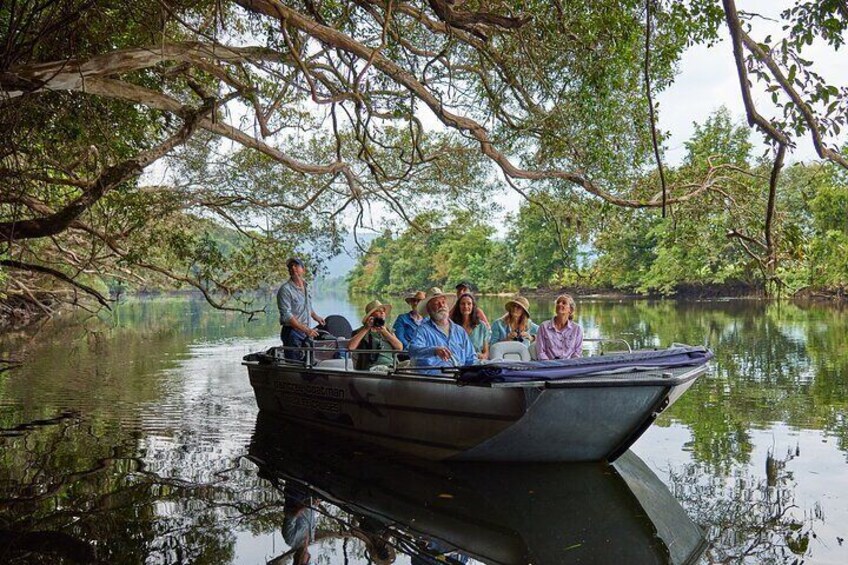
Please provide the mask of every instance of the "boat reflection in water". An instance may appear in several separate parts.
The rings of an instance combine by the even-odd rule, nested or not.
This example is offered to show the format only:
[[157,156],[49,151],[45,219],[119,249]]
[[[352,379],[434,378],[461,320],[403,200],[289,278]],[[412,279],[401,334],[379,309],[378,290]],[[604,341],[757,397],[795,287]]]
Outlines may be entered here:
[[[497,465],[476,463],[444,463],[415,459],[357,444],[260,414],[249,450],[251,460],[258,465],[260,474],[286,493],[286,532],[300,515],[301,535],[316,511],[326,514],[327,502],[349,514],[347,531],[364,541],[372,562],[391,563],[401,552],[412,556],[412,564],[476,561],[501,564],[596,563],[694,563],[705,547],[704,535],[654,473],[629,450],[612,465],[594,463]],[[308,548],[315,558],[321,547],[320,541]]]

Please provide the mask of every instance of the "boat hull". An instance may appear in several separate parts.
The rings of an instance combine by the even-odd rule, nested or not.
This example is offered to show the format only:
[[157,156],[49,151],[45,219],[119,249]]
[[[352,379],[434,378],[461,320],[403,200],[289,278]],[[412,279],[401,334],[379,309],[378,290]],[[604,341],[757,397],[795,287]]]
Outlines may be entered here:
[[597,376],[542,383],[522,383],[518,385],[462,385],[449,378],[325,370],[281,364],[246,363],[260,410],[294,421],[337,433],[346,434],[380,445],[429,459],[506,462],[611,461],[632,445],[662,410],[705,370],[704,366],[676,369],[674,374],[648,371],[637,375]]
[[703,533],[657,477],[637,456],[628,451],[613,465],[591,463],[505,465],[424,461],[395,455],[361,443],[347,441],[303,427],[282,423],[271,414],[259,414],[248,457],[258,466],[260,476],[285,489],[293,485],[313,492],[318,498],[354,516],[358,524],[371,524],[370,530],[415,542],[397,547],[418,550],[434,540],[445,553],[455,551],[485,563],[512,565],[531,563],[694,563],[705,546]]

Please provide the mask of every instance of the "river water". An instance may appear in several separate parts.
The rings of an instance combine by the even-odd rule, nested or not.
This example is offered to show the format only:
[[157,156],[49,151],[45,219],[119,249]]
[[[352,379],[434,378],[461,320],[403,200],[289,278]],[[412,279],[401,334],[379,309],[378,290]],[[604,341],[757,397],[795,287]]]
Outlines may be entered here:
[[[310,547],[312,563],[429,563],[423,553],[442,554],[440,562],[680,562],[697,556],[698,562],[848,563],[848,311],[830,307],[739,301],[680,302],[578,300],[577,318],[587,337],[624,338],[636,348],[674,343],[707,344],[717,354],[711,369],[633,446],[631,469],[585,469],[579,466],[507,467],[462,468],[403,462],[360,451],[328,450],[320,439],[274,438],[275,424],[261,424],[241,356],[278,343],[278,326],[275,314],[248,321],[241,315],[214,311],[195,297],[128,299],[106,317],[78,313],[59,317],[35,330],[1,337],[0,357],[25,357],[25,365],[0,375],[0,562],[241,563],[291,562],[292,556],[281,532],[298,479],[310,484],[319,540]],[[323,297],[315,304],[317,312],[359,318],[361,306],[340,295]],[[633,502],[646,484],[668,508],[659,515]],[[542,321],[553,311],[552,300],[531,301],[534,319]],[[480,302],[492,320],[502,311],[503,298],[485,297]],[[692,525],[704,533],[705,547],[683,547]]]

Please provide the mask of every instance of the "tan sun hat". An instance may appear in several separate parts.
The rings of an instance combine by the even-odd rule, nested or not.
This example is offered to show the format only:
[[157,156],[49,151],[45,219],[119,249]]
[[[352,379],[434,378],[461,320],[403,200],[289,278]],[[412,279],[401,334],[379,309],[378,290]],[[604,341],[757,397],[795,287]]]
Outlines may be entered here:
[[369,317],[371,317],[376,310],[383,308],[386,312],[386,317],[387,319],[393,307],[389,304],[384,304],[377,300],[373,300],[366,305],[365,308],[366,313],[362,320],[362,324],[366,324]]
[[449,298],[440,288],[436,287],[431,287],[427,292],[425,297],[419,304],[418,309],[421,314],[425,315],[429,314],[427,308],[430,301],[435,298],[442,297]]
[[417,292],[407,294],[404,299],[406,303],[411,305],[411,300],[418,300],[419,302],[425,299],[426,295],[423,291],[415,291]]
[[505,309],[508,314],[512,305],[518,305],[527,313],[528,317],[530,316],[529,305],[529,301],[525,297],[517,295],[505,303]]

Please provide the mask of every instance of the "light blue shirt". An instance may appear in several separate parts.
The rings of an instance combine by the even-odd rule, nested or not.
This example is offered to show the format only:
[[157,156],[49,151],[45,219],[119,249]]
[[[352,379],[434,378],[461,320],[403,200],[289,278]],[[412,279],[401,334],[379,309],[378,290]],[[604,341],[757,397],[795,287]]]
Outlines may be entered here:
[[[493,344],[507,339],[507,335],[512,331],[508,325],[504,318],[500,318],[492,324],[490,344]],[[536,336],[538,329],[538,325],[532,322],[532,320],[528,320],[527,326],[528,328],[528,333],[532,336]]]
[[[428,317],[419,327],[409,346],[412,367],[449,367],[476,364],[477,358],[474,349],[466,331],[460,326],[453,322],[449,322],[449,330],[447,335]],[[435,347],[447,347],[453,355],[452,359],[445,361],[435,355]],[[421,371],[438,375],[438,371]]]
[[312,310],[312,298],[307,286],[304,282],[304,289],[299,289],[290,279],[286,283],[282,284],[277,293],[277,303],[280,315],[280,325],[290,325],[289,321],[293,318],[297,319],[303,326],[309,327],[309,321]]
[[396,337],[400,340],[403,345],[404,349],[408,349],[411,341],[423,319],[414,320],[409,311],[397,317],[394,323],[393,327]]

